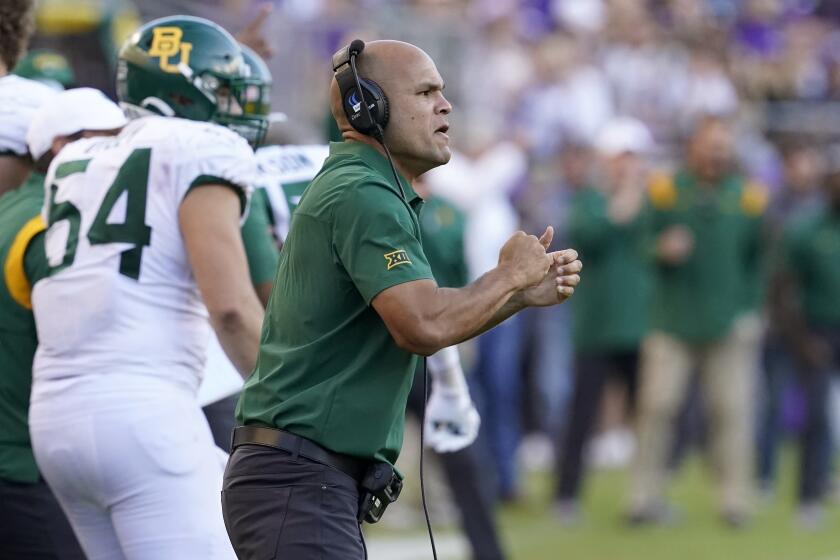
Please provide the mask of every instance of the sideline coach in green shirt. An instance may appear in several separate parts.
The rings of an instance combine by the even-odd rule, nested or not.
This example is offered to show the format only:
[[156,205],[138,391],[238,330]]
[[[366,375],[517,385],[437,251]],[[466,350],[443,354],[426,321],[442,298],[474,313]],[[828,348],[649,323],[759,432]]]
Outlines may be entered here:
[[[363,559],[366,555],[359,523],[360,484],[375,486],[371,472],[387,478],[401,448],[406,402],[418,358],[478,335],[527,306],[559,304],[572,294],[581,265],[574,250],[546,253],[554,231],[549,226],[541,239],[518,232],[501,248],[498,267],[463,289],[438,288],[421,246],[418,216],[422,202],[410,185],[415,178],[450,159],[447,118],[452,108],[443,95],[444,84],[431,58],[416,46],[396,41],[354,42],[333,57],[336,74],[330,89],[331,109],[345,141],[332,144],[324,166],[303,194],[284,247],[264,325],[256,368],[244,387],[238,408],[239,427],[234,433],[234,448],[226,470],[222,498],[227,529],[238,558]],[[392,170],[382,145],[389,147],[396,170]],[[357,96],[356,68],[365,98]],[[364,113],[368,126],[358,123]]]
[[669,509],[665,501],[668,475],[666,466],[674,422],[693,375],[698,374],[710,427],[708,448],[719,484],[719,506],[722,521],[730,527],[742,527],[751,513],[755,391],[761,327],[756,309],[762,289],[762,221],[768,198],[765,188],[736,172],[733,131],[727,122],[717,117],[707,117],[697,123],[687,146],[684,165],[676,173],[652,179],[649,190],[650,230],[655,261],[649,332],[642,343],[637,415],[638,441],[631,481],[631,502],[627,520],[633,524],[668,522]]

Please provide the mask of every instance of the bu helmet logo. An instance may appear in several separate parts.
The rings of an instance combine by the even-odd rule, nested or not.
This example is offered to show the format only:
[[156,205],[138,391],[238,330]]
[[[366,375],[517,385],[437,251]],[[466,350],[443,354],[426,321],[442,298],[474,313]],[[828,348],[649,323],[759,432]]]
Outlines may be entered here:
[[[148,52],[149,56],[155,56],[160,58],[160,68],[164,71],[170,73],[179,73],[179,63],[189,64],[189,58],[192,47],[192,43],[180,41],[184,32],[181,28],[173,26],[154,27],[151,46]],[[177,56],[179,57],[174,63],[170,63],[170,58]]]

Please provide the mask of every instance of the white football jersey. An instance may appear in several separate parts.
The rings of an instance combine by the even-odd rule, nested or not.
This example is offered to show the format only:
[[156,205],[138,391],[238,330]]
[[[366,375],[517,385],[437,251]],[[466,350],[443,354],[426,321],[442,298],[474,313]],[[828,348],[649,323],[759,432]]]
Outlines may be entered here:
[[272,212],[274,233],[279,240],[285,240],[289,230],[292,213],[298,204],[304,189],[320,170],[329,153],[329,145],[286,145],[284,146],[267,146],[257,150],[257,158],[258,174],[254,187],[264,189]]
[[232,131],[214,124],[151,116],[131,121],[117,136],[83,139],[66,146],[52,162],[45,181],[46,250],[51,274],[35,285],[32,298],[39,339],[33,370],[35,381],[115,373],[163,376],[197,389],[204,366],[209,327],[208,316],[193,277],[179,226],[178,213],[182,201],[191,188],[204,184],[228,184],[240,190],[245,201],[257,166],[250,146]]
[[46,101],[56,95],[56,91],[41,83],[14,75],[7,75],[0,78],[0,155],[7,153],[18,155],[28,154],[26,135],[30,122],[36,110]]

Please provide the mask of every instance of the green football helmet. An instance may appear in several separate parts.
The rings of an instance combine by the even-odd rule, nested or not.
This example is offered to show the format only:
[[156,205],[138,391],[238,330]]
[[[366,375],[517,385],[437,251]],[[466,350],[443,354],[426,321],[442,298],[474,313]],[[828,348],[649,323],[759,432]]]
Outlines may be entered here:
[[250,67],[245,63],[241,48],[233,37],[221,27],[206,19],[188,16],[172,16],[151,21],[141,27],[129,37],[119,52],[117,72],[117,95],[123,107],[130,116],[153,114],[217,123],[232,129],[254,145],[259,141],[267,125],[267,117],[245,114],[248,91],[255,84],[250,78]]
[[244,61],[249,69],[249,76],[245,94],[245,103],[243,107],[243,116],[254,120],[254,126],[260,128],[260,133],[255,145],[261,145],[269,124],[272,78],[269,68],[261,57],[247,45],[240,44]]
[[75,75],[66,56],[54,51],[45,49],[37,49],[29,52],[20,60],[12,72],[17,75],[26,78],[39,81],[59,90],[71,88],[75,81]]

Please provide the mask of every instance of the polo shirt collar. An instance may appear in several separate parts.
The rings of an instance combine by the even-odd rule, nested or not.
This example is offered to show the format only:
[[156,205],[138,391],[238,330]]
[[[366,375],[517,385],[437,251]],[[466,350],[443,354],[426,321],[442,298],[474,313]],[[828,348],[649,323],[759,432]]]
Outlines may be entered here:
[[[350,141],[330,142],[330,155],[336,155],[343,154],[355,156],[359,158],[371,167],[384,178],[391,189],[399,195],[399,188],[394,182],[394,175],[386,157],[373,147],[362,142]],[[415,207],[418,201],[422,201],[422,198],[416,193],[408,180],[397,170],[401,182],[407,198],[412,207]]]

